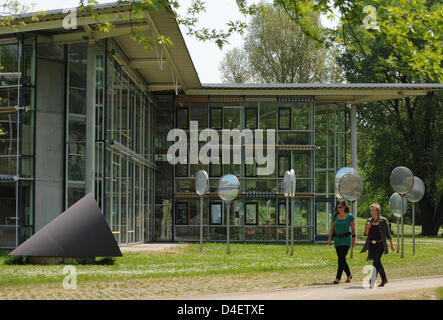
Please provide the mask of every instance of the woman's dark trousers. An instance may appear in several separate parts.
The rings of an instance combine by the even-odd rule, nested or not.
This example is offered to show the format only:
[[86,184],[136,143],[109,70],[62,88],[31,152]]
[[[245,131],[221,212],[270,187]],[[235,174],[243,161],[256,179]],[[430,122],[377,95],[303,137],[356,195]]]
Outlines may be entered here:
[[380,274],[382,281],[386,280],[386,275],[383,267],[381,263],[381,257],[384,251],[384,245],[383,241],[378,243],[369,245],[370,256],[373,258],[373,266],[376,268],[377,274]]
[[338,268],[337,272],[336,279],[341,279],[342,272],[345,271],[346,275],[349,277],[351,274],[349,267],[346,261],[346,256],[350,247],[348,246],[339,246],[335,247],[337,253],[338,259]]

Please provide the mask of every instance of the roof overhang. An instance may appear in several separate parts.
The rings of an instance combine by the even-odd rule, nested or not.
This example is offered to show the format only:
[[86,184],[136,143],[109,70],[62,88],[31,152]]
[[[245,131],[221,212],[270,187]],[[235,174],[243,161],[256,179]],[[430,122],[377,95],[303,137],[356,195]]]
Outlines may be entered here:
[[424,84],[393,84],[379,83],[325,84],[317,84],[312,84],[203,84],[202,88],[194,89],[187,89],[186,95],[205,96],[212,95],[227,96],[313,96],[317,104],[344,103],[349,104],[357,104],[369,102],[425,95],[429,92],[434,91],[443,90],[443,84],[436,83]]
[[[107,17],[107,21],[112,22],[116,26],[108,32],[98,30],[97,23],[105,20],[97,20],[85,11],[77,10],[77,29],[63,29],[63,20],[70,13],[69,9],[47,10],[45,15],[40,16],[36,13],[25,14],[16,16],[17,23],[13,26],[6,26],[0,27],[0,37],[25,32],[39,32],[41,38],[38,42],[57,44],[72,43],[86,41],[93,43],[101,39],[112,38],[119,44],[125,56],[118,59],[132,74],[134,80],[150,91],[187,89],[192,88],[200,88],[201,84],[174,15],[165,8],[137,18],[131,18],[131,9],[129,5],[114,3],[99,4],[95,8],[96,12]],[[142,44],[138,44],[129,36],[133,26],[139,27],[145,35],[156,38],[160,35],[168,36],[172,40],[173,46],[158,45],[152,50],[145,50]],[[38,15],[38,22],[32,19],[34,15]],[[22,26],[21,21],[26,22]]]

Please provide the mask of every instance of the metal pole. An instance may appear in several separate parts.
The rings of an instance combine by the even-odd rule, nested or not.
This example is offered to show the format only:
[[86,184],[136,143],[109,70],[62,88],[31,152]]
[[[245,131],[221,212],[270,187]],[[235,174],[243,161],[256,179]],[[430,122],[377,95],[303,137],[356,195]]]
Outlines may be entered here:
[[400,219],[398,216],[397,221],[397,248],[396,253],[399,253],[400,247],[399,249],[400,243],[400,239],[399,241],[400,237],[399,239],[400,235],[400,231],[399,227],[400,223]]
[[200,253],[203,249],[203,196],[200,196]]
[[404,199],[402,195],[401,198],[401,233],[401,258],[404,258],[404,212]]
[[287,196],[286,198],[286,254],[288,254],[289,250],[289,200]]
[[[352,259],[354,256],[354,250],[352,250],[353,249],[355,248],[352,248],[352,236],[351,236],[351,253],[350,258]],[[355,233],[357,233],[357,217],[355,217],[354,221],[355,229]],[[351,207],[354,208],[354,205],[355,201],[351,201]],[[357,241],[357,238],[354,240]]]
[[291,210],[290,208],[291,214],[291,219],[290,217],[291,223],[291,256],[293,255],[294,250],[293,246],[294,238],[294,200],[292,197],[291,202]]
[[415,203],[412,203],[412,223],[413,239],[413,255],[415,255]]
[[[354,104],[351,105],[350,122],[351,154],[351,165],[353,169],[357,170],[357,116],[356,118],[357,110],[357,106]],[[356,201],[352,201],[352,213],[354,216],[354,223],[356,230],[357,228],[357,205]],[[350,258],[353,258],[353,249],[351,244],[351,247]]]
[[230,254],[230,219],[230,203],[227,203],[227,254]]

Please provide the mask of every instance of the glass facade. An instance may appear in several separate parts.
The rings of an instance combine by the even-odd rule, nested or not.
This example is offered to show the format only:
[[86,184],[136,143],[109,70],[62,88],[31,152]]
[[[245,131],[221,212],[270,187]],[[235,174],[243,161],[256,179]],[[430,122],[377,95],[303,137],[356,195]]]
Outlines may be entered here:
[[14,247],[31,236],[33,232],[34,222],[33,208],[34,166],[35,76],[36,52],[35,35],[20,35],[17,39],[0,44],[0,207],[0,247]]
[[339,169],[346,166],[345,161],[345,141],[346,137],[345,130],[345,105],[322,105],[316,107],[315,114],[315,142],[317,148],[315,159],[315,182],[316,204],[315,208],[316,212],[316,235],[320,238],[325,238],[329,232],[330,220],[332,216],[335,202],[334,186],[335,174]]
[[[106,218],[119,243],[128,243],[148,241],[153,240],[154,194],[154,180],[156,166],[154,162],[154,130],[155,104],[153,98],[141,87],[136,83],[113,56],[105,56],[105,51],[100,49],[97,53],[96,98],[96,116],[98,113],[96,132],[96,176],[96,195],[102,195],[102,201]],[[115,52],[120,50],[117,44],[112,41],[107,41],[107,52]]]
[[[230,154],[231,164],[222,163],[221,157],[223,146],[219,149],[220,163],[206,165],[200,164],[178,164],[174,166],[173,196],[171,200],[175,202],[173,225],[174,240],[179,241],[199,240],[200,202],[194,191],[194,178],[197,171],[203,169],[209,173],[210,181],[209,193],[204,199],[204,239],[210,241],[224,241],[226,237],[226,205],[222,203],[216,193],[219,178],[226,173],[235,174],[239,179],[241,186],[240,194],[232,204],[230,219],[232,241],[273,241],[285,239],[285,201],[282,186],[284,172],[292,168],[296,169],[297,181],[297,196],[294,201],[295,237],[296,241],[309,241],[313,240],[314,180],[314,103],[311,97],[288,97],[224,98],[212,97],[206,98],[182,97],[178,96],[174,104],[175,118],[174,127],[184,129],[189,138],[190,120],[198,120],[199,132],[209,127],[216,130],[222,143],[222,129],[272,129],[276,130],[275,170],[266,176],[258,175],[257,170],[261,165],[257,164],[254,157],[250,159],[252,163],[246,163],[246,158],[251,156],[246,150],[251,147],[242,138],[241,149],[241,164],[233,163],[233,145],[230,146]],[[263,144],[267,143],[266,131],[263,137]],[[200,148],[207,142],[202,141]],[[190,151],[188,144],[188,157]]]
[[[284,241],[287,215],[282,183],[284,171],[294,168],[297,179],[297,197],[289,204],[294,207],[295,240],[300,241],[313,241],[319,235],[327,234],[330,214],[334,201],[334,173],[345,164],[345,105],[315,105],[313,97],[284,96],[280,97],[251,96],[227,97],[218,96],[194,97],[174,94],[168,91],[151,94],[122,60],[124,53],[114,39],[96,41],[95,94],[95,197],[119,243],[130,243],[147,241],[199,241],[200,201],[194,191],[194,178],[197,171],[203,169],[209,173],[210,189],[203,202],[204,241],[226,241],[226,206],[216,194],[220,176],[230,173],[239,177],[241,188],[238,198],[231,203],[231,240],[236,241]],[[0,176],[0,247],[14,247],[35,233],[35,213],[39,207],[35,202],[36,117],[36,59],[41,57],[63,63],[65,77],[61,132],[64,137],[60,152],[63,156],[62,173],[63,197],[61,206],[65,209],[84,196],[86,183],[87,101],[88,42],[81,42],[58,45],[37,43],[37,36],[31,34],[0,46]],[[191,121],[198,121],[199,133],[208,127],[217,131],[220,144],[218,151],[220,164],[190,164],[191,149],[188,144],[188,162],[172,166],[167,160],[167,150],[174,142],[166,140],[170,129],[181,128],[190,137]],[[222,129],[271,129],[275,130],[275,169],[267,175],[258,175],[258,169],[262,167],[248,151],[252,146],[242,139],[239,147],[241,163],[222,163],[222,152],[228,148],[222,145]],[[236,152],[230,145],[228,154],[232,161]],[[263,145],[267,143],[266,130],[263,136]],[[199,141],[199,150],[207,142]]]

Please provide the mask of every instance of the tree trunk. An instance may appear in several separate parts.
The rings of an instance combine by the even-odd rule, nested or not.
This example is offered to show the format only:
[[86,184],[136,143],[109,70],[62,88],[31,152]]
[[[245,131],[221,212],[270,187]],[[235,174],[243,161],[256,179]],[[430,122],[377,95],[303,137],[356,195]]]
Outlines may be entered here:
[[426,236],[431,236],[433,233],[433,210],[431,201],[429,201],[429,199],[426,194],[425,195],[419,203],[420,209],[422,216],[422,231],[421,235]]
[[427,194],[426,194],[419,203],[421,211],[422,217],[422,231],[421,235],[426,236],[437,236],[439,230],[442,214],[442,209],[440,205],[437,209],[429,198]]

